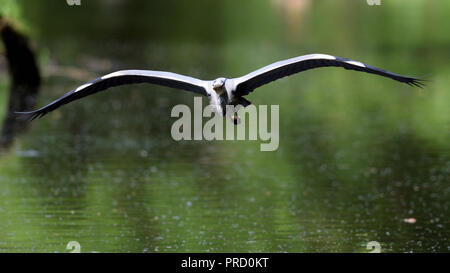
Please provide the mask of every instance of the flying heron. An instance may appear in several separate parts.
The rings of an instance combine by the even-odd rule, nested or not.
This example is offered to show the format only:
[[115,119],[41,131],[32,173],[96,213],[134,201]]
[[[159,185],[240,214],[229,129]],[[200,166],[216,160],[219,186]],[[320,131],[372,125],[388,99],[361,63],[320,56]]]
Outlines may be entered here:
[[[41,117],[65,104],[84,97],[115,86],[138,83],[151,83],[160,85],[189,91],[206,96],[208,97],[213,108],[216,112],[225,116],[228,104],[234,106],[241,105],[245,107],[252,103],[243,97],[257,88],[280,78],[314,68],[334,66],[332,67],[342,67],[346,69],[365,72],[380,75],[413,86],[421,87],[423,84],[422,80],[416,78],[404,76],[383,70],[357,61],[325,54],[310,54],[281,61],[268,65],[241,77],[228,79],[222,77],[209,81],[202,80],[170,72],[146,70],[124,70],[111,73],[93,80],[80,86],[47,105],[37,110],[29,112],[16,112],[21,118],[32,120],[38,117]],[[232,113],[231,118],[235,124],[239,123],[239,118],[236,113]]]

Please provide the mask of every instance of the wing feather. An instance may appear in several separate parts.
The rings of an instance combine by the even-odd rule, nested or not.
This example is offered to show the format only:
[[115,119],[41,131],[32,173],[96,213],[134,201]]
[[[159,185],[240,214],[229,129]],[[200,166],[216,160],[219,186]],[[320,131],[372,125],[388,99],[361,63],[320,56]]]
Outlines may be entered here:
[[198,79],[170,72],[145,70],[122,70],[105,75],[82,85],[67,93],[58,99],[43,107],[37,110],[29,112],[16,112],[19,116],[19,118],[30,120],[40,117],[58,108],[63,105],[71,102],[107,89],[113,87],[127,84],[146,83],[150,83],[189,91],[207,96],[206,87],[206,82]]
[[342,67],[349,70],[352,70],[375,74],[386,77],[414,86],[420,87],[424,85],[423,80],[411,77],[404,76],[380,69],[363,63],[348,59],[324,54],[310,54],[274,63],[252,72],[242,77],[233,79],[236,87],[235,93],[241,96],[247,95],[255,89],[261,86],[281,78],[297,73],[311,69],[322,67]]

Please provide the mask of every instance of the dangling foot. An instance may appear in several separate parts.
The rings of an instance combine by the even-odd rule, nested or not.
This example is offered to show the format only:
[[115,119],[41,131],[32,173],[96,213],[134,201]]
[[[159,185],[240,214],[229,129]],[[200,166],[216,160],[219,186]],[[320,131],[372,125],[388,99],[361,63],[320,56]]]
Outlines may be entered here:
[[234,113],[232,117],[231,118],[232,121],[234,125],[236,125],[240,124],[240,117],[236,114],[238,113]]

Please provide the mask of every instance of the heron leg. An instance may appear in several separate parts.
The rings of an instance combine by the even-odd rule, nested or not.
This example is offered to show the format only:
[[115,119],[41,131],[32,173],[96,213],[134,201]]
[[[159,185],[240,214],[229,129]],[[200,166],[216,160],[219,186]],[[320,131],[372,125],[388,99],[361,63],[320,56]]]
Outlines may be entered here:
[[234,97],[234,98],[232,102],[233,107],[234,105],[233,112],[230,116],[230,118],[233,124],[236,125],[240,124],[241,122],[241,120],[237,112],[238,111],[240,106],[246,107],[251,104],[251,102],[244,98],[245,97]]

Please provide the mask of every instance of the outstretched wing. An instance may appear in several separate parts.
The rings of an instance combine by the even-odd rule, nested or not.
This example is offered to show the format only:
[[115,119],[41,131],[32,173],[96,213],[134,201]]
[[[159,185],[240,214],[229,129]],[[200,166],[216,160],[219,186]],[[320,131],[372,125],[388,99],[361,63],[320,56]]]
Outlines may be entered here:
[[124,70],[108,74],[84,84],[73,90],[67,93],[60,98],[37,110],[29,112],[16,112],[20,118],[33,120],[38,117],[41,117],[47,113],[54,110],[63,105],[84,97],[112,87],[129,84],[142,83],[151,83],[169,87],[181,89],[201,94],[206,96],[207,94],[206,90],[207,82],[194,78],[174,73],[169,72],[145,70]]
[[235,93],[241,96],[247,95],[255,89],[261,86],[283,77],[287,76],[307,70],[315,68],[332,66],[337,67],[342,67],[346,69],[366,72],[383,76],[411,85],[421,87],[423,84],[421,80],[414,78],[400,75],[393,73],[359,62],[344,58],[323,54],[310,54],[277,62],[264,67],[239,78],[233,79],[236,87]]

